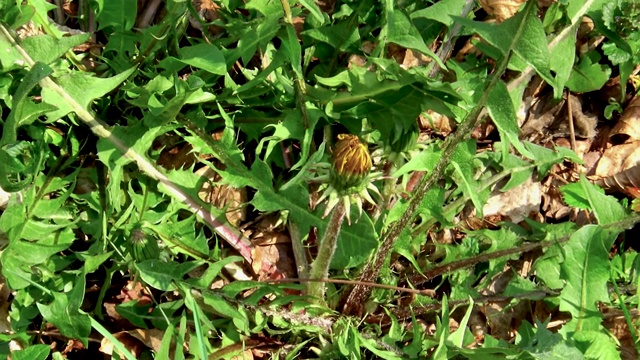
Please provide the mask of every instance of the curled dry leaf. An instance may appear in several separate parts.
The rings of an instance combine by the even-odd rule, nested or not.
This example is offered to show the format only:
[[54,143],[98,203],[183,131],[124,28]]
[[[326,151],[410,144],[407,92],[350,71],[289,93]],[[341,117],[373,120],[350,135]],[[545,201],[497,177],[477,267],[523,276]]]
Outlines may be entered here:
[[632,142],[640,140],[640,96],[636,96],[629,104],[624,111],[617,123],[611,131],[610,134],[611,137],[616,136],[621,137],[621,142]]
[[[255,245],[253,254],[255,260],[253,264],[253,270],[261,280],[266,279],[288,277],[295,277],[296,273],[296,267],[295,262],[292,256],[291,241],[289,234],[279,225],[281,221],[277,214],[272,214],[262,218],[248,236],[253,244]],[[269,260],[265,263],[273,264],[273,268],[263,268],[264,260]]]
[[242,222],[246,219],[246,207],[243,206],[247,201],[247,192],[246,188],[237,189],[225,184],[217,184],[221,179],[220,175],[212,169],[208,167],[204,167],[195,172],[197,174],[211,180],[204,183],[199,192],[200,198],[205,202],[210,203],[219,208],[227,208],[226,217],[230,224],[237,227]]
[[[8,286],[4,277],[0,275],[0,333],[7,334],[13,331],[10,320],[9,311],[11,303],[9,299],[11,296],[11,292]],[[12,342],[15,340],[11,340]]]
[[489,15],[493,15],[497,22],[501,22],[515,15],[518,11],[520,7],[526,0],[478,0],[481,6]]
[[[144,343],[126,331],[113,334],[114,337],[128,350],[137,358],[140,356],[145,349]],[[99,351],[103,353],[108,355],[112,355],[114,351],[114,345],[111,341],[104,337],[101,341],[101,345]],[[119,354],[121,358],[125,358],[123,354]]]
[[411,49],[407,49],[403,60],[401,66],[402,68],[407,69],[414,68],[412,67],[422,66],[430,62],[431,62],[431,58],[417,51]]
[[618,145],[610,148],[606,150],[599,161],[594,174],[588,178],[592,179],[598,185],[606,189],[612,189],[624,192],[626,187],[640,187],[640,140],[635,142]]
[[568,109],[570,105],[574,127],[574,135],[579,138],[593,139],[596,134],[597,117],[591,114],[583,112],[583,107],[579,98],[570,94],[569,97],[570,104],[563,99],[559,101],[554,101],[552,92],[539,98],[538,101],[531,106],[528,117],[522,127],[522,137],[531,141],[541,140],[569,136],[570,132]]
[[1,187],[0,190],[0,210],[5,210],[11,196],[11,194],[7,192],[5,192]]
[[504,217],[508,217],[512,222],[517,223],[521,222],[531,214],[540,211],[541,200],[542,196],[541,184],[530,178],[520,185],[505,192],[494,190],[491,196],[483,208],[483,212],[486,218],[493,215],[500,215]]
[[442,114],[436,112],[432,110],[428,110],[419,115],[419,125],[421,129],[430,130],[437,134],[442,136],[446,136],[450,134],[457,126],[456,122],[452,119]]

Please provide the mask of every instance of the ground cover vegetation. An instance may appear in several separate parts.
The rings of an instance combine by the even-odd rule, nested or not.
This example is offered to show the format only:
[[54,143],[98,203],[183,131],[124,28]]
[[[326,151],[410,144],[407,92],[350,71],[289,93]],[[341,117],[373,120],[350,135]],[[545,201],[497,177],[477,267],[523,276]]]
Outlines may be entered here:
[[634,359],[638,357],[638,245],[636,225],[640,208],[640,101],[637,96],[640,50],[640,5],[633,1],[351,0],[137,0],[0,0],[0,231],[2,279],[0,286],[0,357],[15,359],[111,358],[116,359],[408,358],[531,359]]

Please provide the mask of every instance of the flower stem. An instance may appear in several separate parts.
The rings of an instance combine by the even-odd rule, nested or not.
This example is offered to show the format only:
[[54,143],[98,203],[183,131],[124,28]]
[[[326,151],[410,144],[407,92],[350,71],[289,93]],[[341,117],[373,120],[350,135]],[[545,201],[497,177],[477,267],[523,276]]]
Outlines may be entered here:
[[[337,241],[340,230],[345,217],[345,208],[343,202],[338,202],[332,211],[330,219],[324,235],[320,243],[317,256],[311,266],[310,279],[319,279],[328,278],[329,267],[336,249]],[[307,285],[307,295],[314,297],[320,302],[324,302],[325,288],[325,282],[309,282]]]

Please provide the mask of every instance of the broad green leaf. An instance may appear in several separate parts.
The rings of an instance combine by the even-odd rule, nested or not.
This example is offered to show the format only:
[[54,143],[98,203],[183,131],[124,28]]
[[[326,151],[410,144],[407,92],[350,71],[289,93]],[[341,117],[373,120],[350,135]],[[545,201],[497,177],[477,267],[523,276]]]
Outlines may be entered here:
[[586,359],[611,360],[617,360],[621,359],[620,351],[615,341],[611,337],[613,336],[603,331],[580,331],[573,334],[572,339],[576,344],[576,347],[582,350]]
[[[72,243],[68,243],[55,245],[47,245],[20,240],[10,241],[9,245],[3,252],[0,258],[2,265],[2,272],[11,288],[15,290],[26,288],[39,280],[37,275],[31,270],[31,266],[41,264],[56,254],[67,249]],[[55,233],[50,234],[55,237]]]
[[566,284],[560,295],[560,310],[569,312],[572,316],[571,321],[564,325],[562,330],[566,334],[571,334],[576,331],[590,330],[597,331],[601,328],[602,317],[597,306],[599,302],[609,303],[607,284],[610,277],[609,272],[610,268],[609,251],[618,233],[608,230],[604,230],[600,227],[595,225],[587,225],[576,231],[564,247],[565,257],[561,267],[561,278],[565,280]]
[[[21,82],[13,95],[12,104],[12,110],[3,126],[2,137],[0,141],[0,146],[4,146],[15,142],[17,137],[17,131],[20,126],[28,124],[34,121],[37,116],[42,114],[38,112],[33,113],[33,108],[38,106],[30,100],[28,95],[35,86],[44,78],[50,75],[54,71],[48,65],[41,63],[35,63],[32,67],[27,75],[23,77]],[[53,110],[50,106],[47,110]]]
[[291,139],[298,140],[302,145],[302,152],[300,160],[291,168],[294,170],[305,164],[309,155],[312,139],[316,124],[324,114],[312,104],[308,102],[307,115],[309,128],[305,128],[300,111],[296,110],[285,111],[285,118],[284,122],[273,125],[267,125],[267,129],[273,127],[274,131],[271,136],[263,137],[260,141],[256,150],[256,154],[260,154],[266,141],[267,147],[263,157],[264,159],[268,159],[271,155],[276,146],[284,140]]
[[[123,200],[121,194],[121,183],[124,172],[124,166],[132,162],[130,158],[124,156],[112,140],[100,138],[97,143],[98,157],[110,170],[110,180],[108,186],[110,204],[117,213],[122,209]],[[117,139],[131,150],[139,154],[146,154],[157,134],[164,130],[160,127],[154,127],[150,129],[144,126],[142,121],[129,126],[120,126],[112,128],[111,131],[113,138]]]
[[508,154],[502,161],[502,166],[503,164],[505,170],[510,170],[511,174],[508,181],[500,190],[501,192],[505,192],[518,186],[526,181],[532,177],[534,169],[530,164],[530,163],[524,160],[519,157],[512,154]]
[[35,345],[31,345],[21,350],[11,352],[11,360],[43,360],[47,359],[50,353],[51,349],[49,345],[43,344],[39,344]]
[[125,31],[129,30],[134,26],[137,14],[137,2],[134,2],[126,0],[97,0],[98,9],[97,14],[97,20],[99,24],[99,30],[103,29],[110,26],[114,27],[118,31]]
[[79,276],[71,291],[64,293],[53,292],[54,301],[48,305],[38,303],[37,306],[44,319],[56,326],[60,333],[70,338],[80,340],[86,348],[88,345],[88,337],[91,332],[91,321],[88,315],[87,315],[80,310],[84,297],[85,289],[85,276]]
[[550,57],[550,68],[555,74],[554,98],[558,99],[562,97],[564,87],[571,75],[575,59],[576,34],[578,25],[576,24],[569,29],[570,34],[565,37],[551,50]]
[[611,69],[608,66],[599,64],[600,55],[597,52],[593,51],[582,56],[579,63],[574,68],[566,84],[567,87],[573,92],[590,92],[600,89],[609,79],[611,73]]
[[318,6],[315,1],[309,0],[298,0],[298,4],[299,3],[305,8],[306,8],[319,24],[319,25],[323,25],[325,19],[321,9]]
[[405,164],[392,175],[395,178],[399,178],[399,177],[414,171],[426,171],[427,173],[433,170],[434,167],[441,156],[441,150],[438,146],[434,145],[420,152],[414,156]]
[[[177,221],[172,219],[158,226],[150,226],[160,237],[171,251],[177,253],[182,253],[193,257],[200,260],[207,260],[209,251],[208,242],[206,238],[201,231],[196,232],[195,217],[191,217],[181,221]],[[225,213],[220,212],[218,215],[223,218]],[[175,172],[176,174],[185,172]]]
[[546,328],[546,323],[543,324],[536,320],[537,324],[537,328],[533,337],[530,342],[524,349],[526,354],[535,359],[565,359],[569,358],[578,360],[584,358],[583,354],[572,344],[564,340],[560,334],[553,333]]
[[3,0],[3,2],[0,2],[0,19],[7,24],[13,29],[16,29],[25,24],[32,19],[35,14],[35,8],[27,4],[19,3],[15,1],[9,0]]
[[[170,353],[172,346],[171,346],[174,341],[175,337],[174,336],[174,332],[176,331],[175,327],[169,326],[165,331],[164,335],[163,335],[160,348],[156,352],[157,359],[170,358]],[[174,355],[177,360],[181,356],[177,354],[181,354],[183,359],[185,357],[182,353],[182,349],[175,354]],[[181,319],[185,319],[184,317]]]
[[[507,87],[502,81],[498,81],[496,85],[492,90],[487,101],[486,106],[489,113],[500,134],[501,140],[512,145],[524,156],[530,158],[534,157],[523,145],[519,138],[519,128],[517,122],[515,109],[511,100]],[[508,153],[503,153],[503,156],[507,157]]]
[[569,184],[562,187],[561,190],[566,203],[570,205],[581,209],[585,209],[593,211],[600,225],[604,225],[614,223],[621,221],[629,216],[628,212],[614,197],[605,195],[603,190],[587,181],[588,180],[581,174],[580,182]]
[[[512,50],[515,53],[523,60],[532,66],[541,77],[550,84],[555,86],[553,77],[550,72],[550,59],[546,37],[542,24],[536,13],[537,6],[531,1],[525,8],[514,16],[499,24],[491,24],[483,22],[472,21],[465,18],[455,17],[456,21],[474,30],[491,45],[500,50],[503,56],[508,56]],[[513,39],[520,39],[514,43]]]
[[40,80],[51,74],[52,70],[48,65],[36,62],[27,75],[23,77],[22,81],[16,90],[12,100],[12,110],[4,123],[0,145],[0,161],[4,164],[0,168],[0,187],[8,192],[16,192],[27,186],[35,176],[36,172],[40,170],[45,145],[42,143],[34,144],[26,142],[17,142],[17,130],[22,126],[31,124],[37,117],[53,110],[51,106],[31,101],[28,95]]
[[[237,60],[241,58],[244,64],[248,64],[255,53],[258,47],[264,48],[268,42],[272,40],[277,33],[280,27],[279,21],[281,17],[272,15],[260,19],[261,22],[254,28],[248,28],[241,36],[236,47],[231,50],[223,51],[224,58],[226,62],[226,67],[231,67]],[[279,3],[271,1],[263,1],[275,6],[276,11],[282,11]],[[253,0],[247,5],[247,9],[252,4],[257,0]]]
[[135,326],[143,329],[147,329],[148,327],[146,324],[144,317],[149,315],[149,311],[152,305],[148,304],[140,304],[139,301],[135,300],[133,301],[129,301],[116,305],[116,311],[123,317],[131,322]]
[[476,151],[476,147],[475,140],[469,140],[459,144],[453,154],[450,160],[450,165],[453,169],[453,177],[463,193],[471,199],[475,207],[479,217],[482,218],[482,211],[484,204],[488,198],[488,191],[479,192],[479,182],[475,178],[475,171],[473,161]]
[[232,263],[238,263],[240,264],[244,261],[242,257],[236,256],[229,256],[214,263],[209,263],[207,268],[204,273],[197,279],[189,279],[189,284],[201,288],[208,288],[216,279],[220,274],[224,267]]
[[26,38],[20,43],[33,59],[34,61],[46,64],[50,64],[54,61],[57,60],[73,47],[82,44],[90,38],[90,34],[78,34],[80,35],[67,36],[59,38],[56,38],[49,35],[41,35],[29,37]]
[[303,77],[301,65],[302,60],[301,57],[302,52],[299,40],[293,25],[287,25],[286,28],[286,33],[281,37],[282,45],[279,51],[283,51],[284,53],[288,55],[288,59],[293,71],[297,78],[302,79]]
[[465,166],[463,167],[459,162],[453,161],[449,164],[455,169],[454,178],[459,186],[466,195],[470,198],[476,209],[477,215],[479,218],[483,218],[483,213],[484,201],[481,200],[477,191],[479,184],[478,182],[474,180],[474,175],[469,167]]
[[7,71],[11,70],[15,68],[21,68],[25,66],[24,60],[21,55],[13,46],[5,36],[0,36],[0,48],[5,49],[1,57],[0,55],[0,69]]
[[145,114],[143,121],[144,125],[151,128],[165,125],[171,121],[173,121],[180,112],[187,100],[189,93],[185,88],[184,83],[180,81],[176,85],[177,89],[177,93],[175,96],[164,103],[159,100],[156,96],[151,96],[149,100],[149,112]]
[[441,68],[446,69],[446,67],[437,55],[427,47],[421,35],[407,14],[401,10],[397,9],[394,9],[393,14],[393,20],[389,19],[389,27],[387,37],[387,41],[409,49],[415,50],[429,56],[436,61]]
[[186,262],[182,263],[172,262],[166,262],[159,260],[146,260],[135,265],[143,281],[149,285],[159,290],[166,291],[171,291],[176,289],[176,284],[181,283],[184,275],[200,265],[200,263],[194,262]]
[[529,142],[523,142],[525,146],[533,156],[532,158],[538,170],[538,178],[541,179],[545,177],[551,169],[554,164],[559,163],[566,159],[579,164],[583,163],[582,159],[570,149],[563,147],[556,147],[552,150]]
[[[100,98],[114,89],[130,76],[135,71],[135,67],[112,77],[104,79],[93,76],[87,73],[77,72],[72,72],[61,76],[55,79],[57,83],[65,89],[67,97],[69,96],[79,103],[85,109],[89,109],[91,102],[95,99]],[[58,110],[47,114],[47,121],[52,122],[74,111],[74,109],[64,96],[48,87],[42,88],[42,98],[44,102],[57,106]]]
[[354,21],[345,20],[331,26],[326,26],[313,29],[309,29],[302,32],[302,35],[311,37],[312,39],[329,44],[337,50],[345,51],[349,49],[355,49],[360,47],[360,36],[357,25]]
[[468,306],[464,316],[463,317],[457,330],[450,334],[447,340],[457,347],[460,348],[470,345],[473,341],[473,337],[470,332],[468,328],[468,324],[474,305],[473,298],[470,297]]
[[91,273],[95,271],[105,262],[110,259],[114,252],[110,251],[101,254],[95,255],[89,255],[82,253],[76,253],[76,255],[79,259],[83,261],[84,265],[83,266],[83,272],[85,275]]
[[202,292],[204,304],[208,305],[210,307],[202,309],[206,311],[212,312],[217,315],[227,318],[237,319],[241,321],[245,324],[244,329],[239,329],[240,331],[248,329],[248,321],[247,317],[240,312],[236,307],[232,305],[220,295],[215,293],[211,291],[206,290]]
[[206,43],[202,43],[197,45],[179,48],[178,52],[180,56],[179,60],[183,63],[209,72],[213,74],[222,75],[226,73],[227,69],[225,58],[220,50],[216,46]]
[[411,19],[424,18],[434,20],[450,27],[454,25],[454,19],[450,16],[458,16],[461,14],[467,0],[443,0],[434,3],[431,5],[422,9],[415,11],[410,14]]
[[[368,214],[364,213],[358,218],[360,210],[353,207],[351,207],[350,219],[354,219],[351,224],[343,224],[337,244],[336,250],[330,266],[333,269],[342,269],[355,267],[360,265],[366,261],[378,245],[377,235],[375,231],[373,223]],[[327,223],[323,223],[319,228],[319,236],[322,237],[326,229]]]
[[553,247],[546,250],[545,254],[536,260],[534,264],[537,279],[550,289],[560,289],[564,287],[564,282],[560,277],[562,259],[564,258],[560,247]]

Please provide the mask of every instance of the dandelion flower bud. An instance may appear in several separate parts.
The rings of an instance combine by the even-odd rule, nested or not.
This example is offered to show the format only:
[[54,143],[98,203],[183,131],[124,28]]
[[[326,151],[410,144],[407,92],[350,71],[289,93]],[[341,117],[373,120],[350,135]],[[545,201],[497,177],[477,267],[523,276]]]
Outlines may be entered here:
[[160,253],[158,244],[156,239],[149,235],[144,232],[145,231],[138,227],[131,232],[129,239],[129,244],[132,257],[138,262],[146,260],[158,259]]
[[372,161],[367,147],[357,136],[349,134],[340,134],[334,148],[332,156],[331,183],[339,192],[350,192],[351,190],[358,192],[364,181],[371,170],[372,166]]

